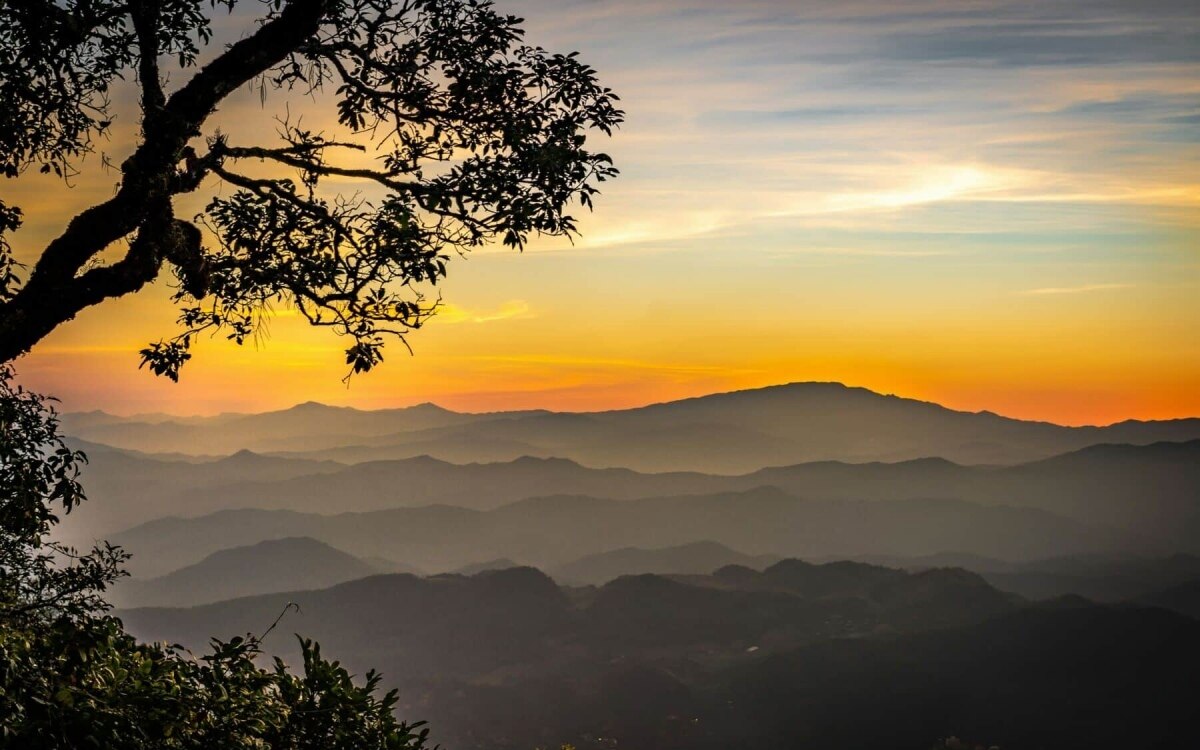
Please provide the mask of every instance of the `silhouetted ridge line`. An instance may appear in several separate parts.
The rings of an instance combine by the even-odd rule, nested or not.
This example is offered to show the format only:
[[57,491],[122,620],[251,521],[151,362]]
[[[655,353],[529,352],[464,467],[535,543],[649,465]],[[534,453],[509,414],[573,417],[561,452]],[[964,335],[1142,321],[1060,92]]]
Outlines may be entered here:
[[145,422],[107,418],[92,414],[65,416],[66,431],[85,440],[141,451],[228,454],[241,449],[300,458],[329,459],[352,464],[425,455],[458,464],[505,462],[528,456],[535,459],[562,458],[587,466],[632,468],[644,472],[696,470],[720,474],[743,474],[767,466],[784,466],[817,461],[888,462],[938,457],[963,465],[982,464],[1010,465],[1041,459],[1103,442],[1133,444],[1200,439],[1200,419],[1147,422],[1128,421],[1107,427],[1069,427],[1003,417],[990,412],[957,411],[937,404],[833,383],[797,383],[690,398],[627,409],[591,412],[524,411],[471,414],[425,405],[370,411],[305,403],[287,410],[200,420]]

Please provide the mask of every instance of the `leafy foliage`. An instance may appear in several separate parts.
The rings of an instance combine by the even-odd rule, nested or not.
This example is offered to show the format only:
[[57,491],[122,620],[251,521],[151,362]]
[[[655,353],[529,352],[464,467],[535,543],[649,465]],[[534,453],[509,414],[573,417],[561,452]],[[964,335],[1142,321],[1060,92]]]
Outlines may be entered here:
[[19,265],[13,254],[13,249],[6,235],[19,228],[22,220],[21,212],[18,208],[8,206],[0,200],[0,303],[9,300],[20,282],[18,271]]
[[304,670],[294,675],[280,662],[265,670],[254,662],[259,653],[257,640],[251,638],[212,643],[212,652],[198,659],[171,646],[137,643],[113,616],[57,620],[35,629],[0,625],[0,745],[24,748],[269,748],[305,750],[424,749],[428,730],[399,722],[392,716],[396,693],[377,694],[379,677],[371,674],[361,686],[338,663],[325,660],[314,643],[303,640]]
[[[142,350],[143,367],[176,380],[198,334],[215,332],[244,343],[278,304],[292,306],[311,322],[352,339],[345,358],[353,373],[381,363],[385,337],[404,337],[437,310],[425,297],[445,277],[448,258],[494,240],[519,249],[535,234],[569,236],[577,231],[571,203],[590,208],[599,183],[617,174],[609,157],[586,146],[589,130],[609,134],[623,120],[615,97],[575,55],[557,55],[524,43],[519,18],[498,14],[488,0],[263,0],[253,32],[224,48],[213,43],[212,15],[233,10],[239,0],[4,0],[0,12],[0,173],[10,179],[31,169],[68,179],[114,121],[109,92],[121,81],[135,81],[140,93],[140,132],[112,197],[79,213],[24,271],[7,238],[23,221],[20,208],[0,202],[0,745],[23,747],[424,748],[426,731],[394,719],[395,693],[378,695],[379,676],[370,672],[361,684],[302,639],[303,672],[258,667],[259,638],[217,642],[200,659],[174,646],[138,644],[108,612],[102,594],[122,573],[123,551],[105,544],[84,554],[50,540],[57,520],[85,499],[77,478],[85,457],[62,443],[53,410],[45,400],[16,386],[8,363],[89,306],[138,290],[169,269],[177,279],[181,331]],[[234,144],[208,121],[228,94],[253,82],[285,93],[316,94],[335,109],[338,134],[326,135],[282,118],[277,144]],[[174,197],[213,188],[205,213],[189,221],[175,216]],[[330,179],[360,181],[371,195],[342,196],[329,188]],[[253,170],[255,162],[273,167],[271,178]],[[105,252],[116,245],[124,253],[110,263]]]
[[258,666],[260,638],[250,637],[212,643],[212,651],[198,658],[174,646],[137,643],[110,614],[101,594],[120,575],[126,555],[108,544],[83,555],[47,539],[61,510],[67,513],[85,499],[78,477],[83,455],[66,447],[59,434],[56,414],[46,400],[13,384],[11,368],[0,368],[0,746],[26,748],[231,748],[420,750],[426,746],[427,729],[395,720],[396,692],[379,694],[380,675],[369,672],[360,685],[340,664],[323,659],[318,645],[302,638],[303,670],[296,674],[278,659],[269,669]]
[[57,521],[56,506],[67,513],[85,498],[78,477],[83,455],[67,447],[58,435],[56,415],[43,398],[12,383],[12,368],[0,366],[0,554],[0,614],[9,621],[42,622],[62,616],[73,617],[104,607],[99,595],[121,574],[119,568],[126,556],[111,546],[98,547],[85,555],[47,538]]
[[92,135],[104,132],[110,127],[107,93],[120,71],[135,60],[134,34],[113,4],[74,0],[63,3],[34,2],[30,0],[10,0],[0,15],[0,98],[6,103],[0,110],[0,172],[11,178],[32,164],[39,164],[42,171],[64,175],[69,169],[70,160],[90,150]]
[[[112,121],[107,95],[117,78],[136,77],[141,89],[142,133],[136,150],[121,166],[121,186],[113,198],[82,213],[44,252],[25,285],[0,304],[0,361],[11,358],[90,303],[134,291],[169,267],[177,279],[181,332],[142,349],[142,363],[156,373],[176,379],[198,334],[207,331],[244,343],[276,306],[293,306],[310,322],[353,340],[346,353],[352,372],[366,371],[382,361],[383,341],[418,329],[438,305],[426,300],[443,277],[451,256],[494,241],[519,249],[534,235],[570,236],[578,231],[571,205],[591,208],[598,184],[618,174],[607,154],[589,148],[589,132],[610,134],[624,118],[615,96],[575,54],[555,54],[524,42],[520,18],[499,13],[488,0],[280,0],[265,3],[257,31],[200,66],[212,38],[210,14],[236,5],[236,0],[75,0],[65,5],[44,0],[16,0],[0,7],[0,60],[0,93],[15,104],[0,117],[0,167],[11,177],[34,164],[64,176]],[[316,132],[282,115],[276,143],[236,143],[207,124],[212,112],[231,91],[251,81],[287,95],[314,95],[333,109],[336,133]],[[174,216],[172,197],[214,186],[220,180],[235,188],[213,197],[193,223]],[[125,258],[108,265],[98,264],[101,251],[120,240],[129,240]],[[357,182],[363,191],[343,196],[329,186],[331,179]],[[58,310],[34,309],[34,298],[61,300]],[[185,81],[170,92],[168,81]]]

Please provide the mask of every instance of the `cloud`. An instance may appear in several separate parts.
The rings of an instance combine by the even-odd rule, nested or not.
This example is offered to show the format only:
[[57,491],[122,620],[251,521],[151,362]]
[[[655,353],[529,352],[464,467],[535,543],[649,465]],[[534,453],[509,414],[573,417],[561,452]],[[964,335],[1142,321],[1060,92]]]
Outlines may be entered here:
[[1124,283],[1102,283],[1100,284],[1091,284],[1069,287],[1049,287],[1030,289],[1019,292],[1019,294],[1026,295],[1051,295],[1074,294],[1132,288],[1135,285]]
[[454,304],[446,303],[441,304],[434,319],[438,322],[451,324],[466,323],[479,324],[514,319],[526,319],[536,317],[530,305],[524,300],[517,299],[505,302],[496,309],[489,311],[483,311],[471,310]]

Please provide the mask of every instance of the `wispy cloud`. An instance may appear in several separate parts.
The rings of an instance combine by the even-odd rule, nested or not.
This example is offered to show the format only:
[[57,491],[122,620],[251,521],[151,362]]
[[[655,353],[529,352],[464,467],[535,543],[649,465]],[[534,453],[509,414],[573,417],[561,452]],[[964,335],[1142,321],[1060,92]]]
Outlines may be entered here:
[[505,302],[497,308],[489,311],[471,310],[457,305],[446,303],[440,305],[434,320],[443,323],[473,323],[478,324],[513,319],[524,319],[536,317],[535,313],[527,301],[518,299]]
[[1103,283],[1099,284],[1090,284],[1067,287],[1047,287],[1024,290],[1018,293],[1024,295],[1051,295],[1074,294],[1132,288],[1134,284],[1120,283]]
[[[1200,405],[1191,386],[1200,375],[1200,349],[1191,344],[1200,309],[1194,285],[1200,238],[1200,20],[1195,0],[743,0],[496,0],[502,10],[526,17],[529,43],[580,54],[621,97],[629,118],[615,138],[587,142],[613,155],[622,177],[605,185],[594,214],[574,205],[582,237],[534,239],[523,259],[500,245],[483,248],[469,273],[456,264],[441,313],[414,343],[419,356],[356,382],[354,398],[458,398],[457,405],[612,405],[730,386],[729,375],[746,366],[793,379],[869,377],[900,392],[907,383],[953,378],[991,395],[1041,377],[1062,383],[1115,377],[1140,394],[1178,393]],[[169,331],[176,316],[164,287],[85,314],[32,356],[48,390],[81,393],[81,404],[98,405],[97,387],[71,366],[83,356],[112,363],[111,383],[122,382],[139,347]],[[16,238],[24,260],[44,247],[71,214],[110,195],[117,175],[99,171],[66,193],[34,172],[11,186],[28,219]],[[286,381],[300,401],[333,382],[325,398],[343,398],[337,338],[307,329],[286,309],[277,316],[269,357],[288,361]],[[213,122],[238,144],[254,144],[288,96],[267,101],[247,89],[227,101]],[[229,350],[229,378],[264,386],[242,390],[281,399],[276,371],[252,370],[247,352]],[[137,409],[174,408],[181,391],[145,385],[147,375],[122,392]],[[136,86],[129,83],[123,130],[100,146],[118,164],[137,130]],[[310,128],[331,128],[335,111],[327,95],[287,101]],[[180,389],[209,378],[211,404],[228,398],[205,353]],[[227,42],[246,34],[252,3],[219,20]],[[329,188],[376,201],[379,188],[346,177]],[[180,217],[203,210],[202,191],[180,200]],[[512,360],[463,363],[462,352],[512,355]],[[1029,374],[1030,353],[1044,345],[1043,371]],[[379,154],[347,154],[347,166],[365,165]],[[739,383],[769,382],[768,374],[738,374]],[[1141,416],[1195,413],[1180,406]],[[780,359],[786,349],[812,358]]]

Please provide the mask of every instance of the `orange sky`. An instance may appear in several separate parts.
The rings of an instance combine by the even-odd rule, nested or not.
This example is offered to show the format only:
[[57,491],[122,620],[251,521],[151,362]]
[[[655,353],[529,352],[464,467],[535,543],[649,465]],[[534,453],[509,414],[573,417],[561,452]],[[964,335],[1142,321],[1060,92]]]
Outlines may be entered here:
[[[447,312],[411,338],[415,357],[392,345],[385,367],[343,385],[342,341],[284,314],[257,349],[204,340],[177,385],[137,371],[137,349],[174,331],[164,284],[90,311],[55,333],[18,366],[26,383],[62,397],[65,408],[192,413],[278,408],[309,399],[371,408],[431,401],[464,411],[525,408],[600,409],[789,381],[834,380],[967,409],[1074,424],[1200,415],[1200,87],[1200,44],[1172,44],[1146,24],[1200,41],[1195,22],[1113,16],[1077,32],[1058,57],[1031,4],[999,2],[970,6],[993,30],[982,53],[975,25],[953,23],[918,2],[903,26],[879,5],[752,1],[727,7],[684,0],[548,3],[506,2],[527,18],[532,40],[551,48],[577,49],[622,96],[629,121],[609,147],[624,175],[606,188],[578,243],[536,243],[523,255],[491,248],[454,262],[442,292]],[[4,200],[23,207],[29,220],[14,242],[29,260],[75,211],[110,193],[113,179],[91,160],[71,191],[41,174],[0,185]],[[237,138],[269,129],[273,110],[245,91],[223,108],[218,124]],[[128,126],[103,146],[118,161],[133,131]],[[1008,49],[1037,51],[1036,62],[1005,55]],[[311,117],[329,116],[316,101]]]

